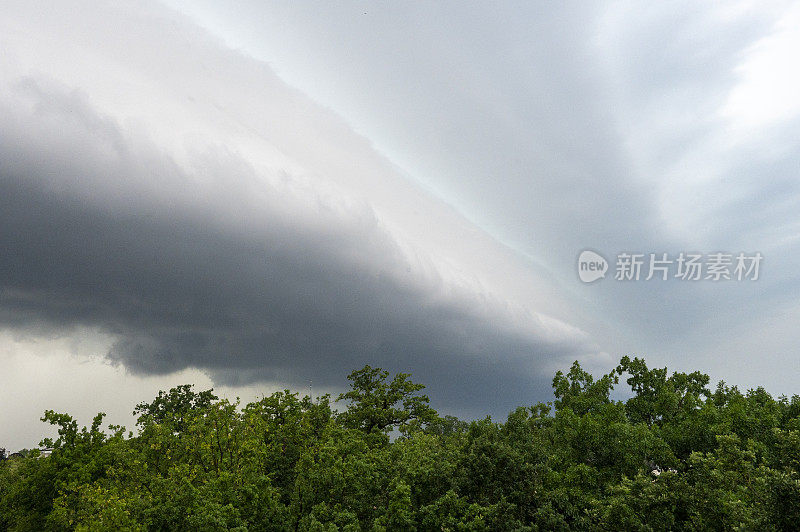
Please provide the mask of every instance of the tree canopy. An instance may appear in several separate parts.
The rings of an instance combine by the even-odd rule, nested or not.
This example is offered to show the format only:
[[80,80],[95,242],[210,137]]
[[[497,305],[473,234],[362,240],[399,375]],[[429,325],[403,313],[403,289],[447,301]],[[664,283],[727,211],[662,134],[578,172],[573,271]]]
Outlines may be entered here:
[[[313,398],[285,390],[245,405],[184,384],[136,406],[135,434],[115,425],[102,430],[103,414],[98,414],[89,427],[80,428],[72,416],[47,410],[41,420],[58,427],[58,438],[41,442],[54,450],[46,459],[35,451],[0,462],[0,530],[298,530],[321,531],[346,530],[796,530],[800,521],[800,396],[774,398],[761,388],[744,392],[720,382],[712,392],[709,377],[700,373],[669,373],[666,368],[649,368],[643,359],[624,357],[612,372],[595,379],[577,363],[553,378],[554,401],[518,407],[501,423],[488,418],[468,422],[436,413],[411,377],[367,366],[348,375],[352,387],[333,402],[329,396]],[[611,399],[621,380],[629,386],[621,391],[624,400]]]

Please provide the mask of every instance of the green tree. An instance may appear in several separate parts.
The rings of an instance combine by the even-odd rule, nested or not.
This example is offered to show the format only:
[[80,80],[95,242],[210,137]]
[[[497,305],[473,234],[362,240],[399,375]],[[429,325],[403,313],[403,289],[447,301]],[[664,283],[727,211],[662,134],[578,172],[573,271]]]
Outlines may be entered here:
[[438,416],[435,410],[429,406],[429,397],[418,393],[426,386],[409,381],[410,374],[398,373],[388,382],[389,372],[368,366],[353,372],[347,377],[351,382],[351,390],[340,395],[336,401],[349,400],[348,409],[339,416],[340,422],[345,426],[358,429],[366,433],[386,433],[394,429],[405,432],[414,427],[421,427],[436,420]]
[[[41,443],[55,448],[47,459],[34,450],[22,457],[0,462],[0,530],[251,530],[274,531],[299,530],[796,530],[800,517],[800,396],[773,398],[762,387],[744,392],[721,382],[711,394],[708,377],[698,372],[669,374],[666,369],[649,369],[642,359],[624,357],[613,372],[596,379],[576,362],[566,373],[558,372],[553,381],[553,402],[515,408],[503,423],[487,418],[468,422],[449,417],[439,418],[407,374],[395,375],[368,366],[350,374],[351,390],[338,397],[347,404],[339,415],[332,410],[328,396],[313,400],[285,389],[244,406],[182,385],[137,406],[136,435],[114,425],[102,430],[102,413],[82,429],[70,415],[47,410],[42,420],[58,427],[58,437]],[[634,394],[625,401],[612,399],[612,390],[623,375]]]

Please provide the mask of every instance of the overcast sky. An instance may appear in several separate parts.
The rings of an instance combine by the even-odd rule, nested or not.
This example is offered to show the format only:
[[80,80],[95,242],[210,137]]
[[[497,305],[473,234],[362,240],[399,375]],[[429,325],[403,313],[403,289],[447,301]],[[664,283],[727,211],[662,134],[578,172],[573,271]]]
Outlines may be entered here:
[[[248,400],[286,386],[315,394],[342,390],[347,373],[366,364],[412,373],[444,414],[503,417],[513,407],[549,399],[552,374],[577,359],[596,373],[609,370],[624,353],[642,355],[653,365],[704,372],[744,388],[764,384],[773,395],[798,393],[800,213],[800,78],[795,61],[800,42],[800,9],[790,3],[739,2],[699,5],[695,2],[451,3],[145,1],[125,4],[90,0],[65,3],[4,1],[0,29],[0,402],[0,447],[33,446],[45,431],[38,419],[46,408],[72,412],[85,423],[98,408],[130,426],[132,405],[176,384],[191,382]],[[762,253],[758,281],[616,281],[613,264],[619,253]],[[577,276],[577,257],[584,248],[598,251],[611,263],[607,277],[586,285]]]

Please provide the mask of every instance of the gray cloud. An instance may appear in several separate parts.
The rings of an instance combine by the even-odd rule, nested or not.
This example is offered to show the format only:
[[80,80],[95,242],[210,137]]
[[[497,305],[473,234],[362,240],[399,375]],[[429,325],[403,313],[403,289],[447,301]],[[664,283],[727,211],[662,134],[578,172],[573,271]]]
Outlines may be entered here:
[[[343,373],[366,362],[418,373],[442,403],[460,410],[494,410],[545,397],[552,371],[579,357],[604,370],[618,353],[639,352],[656,362],[750,382],[749,353],[769,330],[774,360],[789,359],[796,348],[797,241],[796,114],[752,126],[726,102],[747,80],[742,68],[785,15],[785,6],[641,6],[625,3],[502,4],[489,9],[452,3],[395,5],[366,10],[361,3],[314,4],[169,2],[259,58],[316,100],[343,114],[354,127],[280,80],[266,64],[224,47],[180,14],[146,1],[130,7],[86,0],[76,11],[34,2],[12,2],[0,23],[0,128],[1,244],[11,252],[0,258],[0,323],[48,335],[78,325],[95,327],[117,338],[108,358],[142,374],[162,374],[186,367],[204,368],[220,383],[262,382],[341,384]],[[587,245],[602,252],[763,251],[766,275],[753,285],[605,282],[583,287],[575,278],[574,259]],[[766,356],[760,375],[783,391],[790,372],[771,370]],[[450,207],[420,187],[435,191]]]
[[[250,86],[237,93],[233,109],[220,112],[220,99],[205,102],[218,79],[192,70],[193,82],[207,82],[210,87],[192,87],[192,102],[163,100],[156,105],[180,117],[187,106],[194,113],[222,113],[210,127],[202,114],[197,127],[207,127],[211,138],[179,148],[134,111],[126,115],[114,100],[76,74],[43,73],[6,63],[0,108],[0,325],[48,334],[89,325],[117,338],[107,357],[140,374],[163,374],[189,367],[207,369],[218,383],[235,385],[263,381],[340,386],[346,373],[366,363],[422,375],[438,404],[462,412],[486,412],[487,403],[496,414],[518,404],[544,398],[551,374],[544,368],[555,360],[591,355],[593,348],[582,332],[509,299],[502,282],[452,266],[453,258],[474,254],[476,265],[502,249],[414,187],[405,185],[392,168],[331,116],[281,84],[264,66],[235,57],[233,69],[256,68],[258,85],[274,99],[245,117]],[[235,142],[255,142],[272,154],[266,163]],[[427,226],[430,232],[406,234],[398,230]],[[110,69],[121,66],[106,58],[97,65]],[[176,86],[168,81],[157,82],[167,93]],[[158,62],[143,70],[163,72]],[[135,66],[140,59],[131,57],[123,66]],[[197,112],[192,105],[211,103]],[[205,44],[227,58],[227,52]]]
[[[575,313],[574,320],[610,353],[639,352],[659,364],[707,371],[731,381],[770,386],[792,394],[795,386],[777,361],[794,357],[800,338],[788,332],[796,315],[798,218],[796,181],[798,120],[795,93],[799,83],[791,62],[797,43],[798,9],[789,2],[743,2],[723,6],[680,1],[646,6],[629,2],[504,3],[490,7],[448,1],[367,9],[361,2],[278,4],[242,1],[233,9],[211,0],[166,0],[237,46],[273,63],[278,72],[352,121],[386,153],[495,236],[546,266]],[[588,246],[605,252],[760,251],[766,255],[765,274],[755,286],[664,283],[607,283],[577,287],[573,269],[576,252]],[[753,381],[752,346],[763,342],[776,347],[759,359],[762,381]],[[763,332],[767,314],[782,324],[778,340]]]

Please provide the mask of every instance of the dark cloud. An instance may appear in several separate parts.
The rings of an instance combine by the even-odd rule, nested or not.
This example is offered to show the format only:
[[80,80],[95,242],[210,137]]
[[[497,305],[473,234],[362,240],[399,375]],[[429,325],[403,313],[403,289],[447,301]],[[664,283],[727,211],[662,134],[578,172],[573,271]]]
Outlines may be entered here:
[[[485,411],[487,403],[499,413],[515,404],[544,399],[549,377],[537,371],[545,360],[586,352],[580,334],[548,335],[548,325],[531,313],[522,327],[490,294],[455,289],[438,272],[423,273],[367,207],[348,209],[295,197],[262,181],[252,166],[232,153],[211,150],[200,155],[204,185],[152,143],[94,111],[86,96],[46,79],[24,78],[15,83],[18,106],[0,106],[0,250],[0,319],[6,327],[64,330],[78,325],[96,327],[118,338],[107,357],[140,374],[162,374],[190,367],[206,369],[221,384],[245,384],[261,380],[338,387],[349,371],[366,363],[418,375],[429,384],[438,403],[450,409]],[[256,202],[248,184],[259,183]]]
[[[659,365],[708,371],[734,382],[753,381],[751,351],[776,351],[761,362],[764,383],[794,384],[784,362],[796,354],[797,220],[797,112],[789,90],[771,91],[770,78],[741,69],[763,52],[765,71],[791,72],[792,45],[763,43],[789,13],[782,5],[649,7],[618,3],[507,4],[490,9],[454,3],[388,5],[365,16],[358,2],[327,5],[163,0],[182,12],[171,11],[155,1],[126,4],[81,0],[78,8],[39,0],[10,1],[0,22],[0,329],[33,332],[33,338],[92,335],[113,337],[107,359],[140,375],[167,375],[186,367],[200,368],[221,384],[276,383],[337,387],[347,372],[366,363],[414,373],[440,405],[463,414],[494,412],[548,397],[551,372],[581,357],[596,373],[608,368],[618,354],[637,352]],[[588,246],[613,259],[616,252],[763,251],[763,279],[753,284],[577,282],[574,269],[577,253]],[[180,12],[199,14],[200,23],[246,53],[228,49]],[[344,116],[347,122],[282,81],[277,74]],[[420,190],[422,183],[455,208]]]

